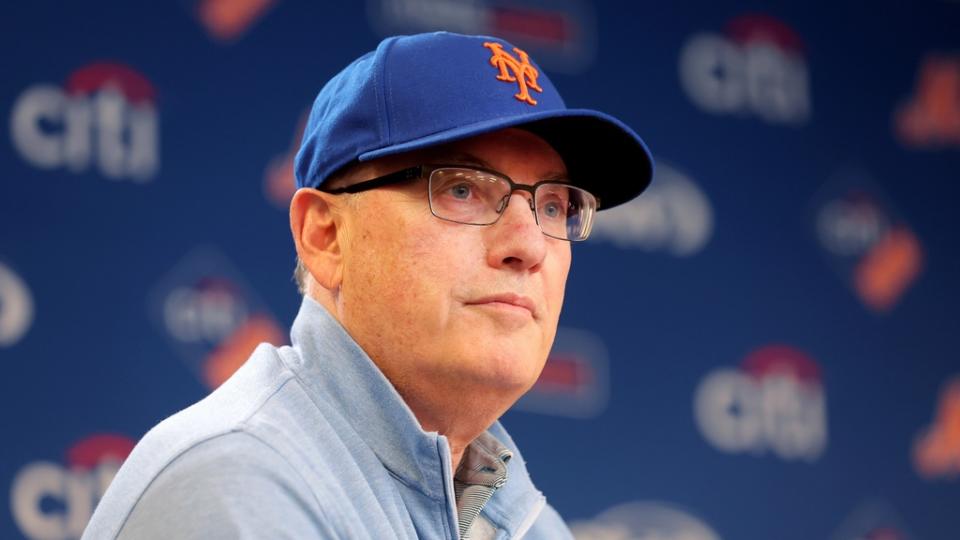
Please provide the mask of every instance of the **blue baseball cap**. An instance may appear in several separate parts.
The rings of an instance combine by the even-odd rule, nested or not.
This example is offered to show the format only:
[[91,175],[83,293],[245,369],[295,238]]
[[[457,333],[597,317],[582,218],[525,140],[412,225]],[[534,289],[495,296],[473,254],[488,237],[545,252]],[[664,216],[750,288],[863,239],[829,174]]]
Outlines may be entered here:
[[553,84],[526,53],[501,39],[487,36],[471,36],[445,32],[385,38],[374,50],[358,58],[330,80],[319,93],[312,106],[294,168],[298,187],[320,187],[331,175],[349,164],[438,145],[510,127],[519,127],[535,133],[549,143],[564,160],[572,183],[594,193],[602,210],[632,200],[648,186],[653,174],[653,159],[646,145],[632,129],[608,114],[586,109],[568,109]]

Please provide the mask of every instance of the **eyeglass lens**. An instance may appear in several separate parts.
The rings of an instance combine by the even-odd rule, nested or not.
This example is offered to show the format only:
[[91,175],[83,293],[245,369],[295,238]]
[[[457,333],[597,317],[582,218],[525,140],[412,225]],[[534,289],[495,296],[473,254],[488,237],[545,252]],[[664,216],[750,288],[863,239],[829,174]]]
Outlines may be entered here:
[[[468,168],[438,168],[430,174],[430,210],[439,218],[464,224],[487,225],[495,223],[508,203],[512,189],[510,183],[502,177],[486,172]],[[542,231],[549,236],[567,240],[583,240],[588,235],[595,207],[594,199],[588,192],[576,187],[558,183],[545,183],[537,186],[535,190],[536,217]]]

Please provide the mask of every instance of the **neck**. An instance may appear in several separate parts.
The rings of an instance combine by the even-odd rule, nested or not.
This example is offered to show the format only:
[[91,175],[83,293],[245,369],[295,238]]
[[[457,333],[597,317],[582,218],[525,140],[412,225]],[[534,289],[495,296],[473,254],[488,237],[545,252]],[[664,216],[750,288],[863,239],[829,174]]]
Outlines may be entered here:
[[[523,388],[507,388],[493,389],[483,385],[476,386],[463,384],[463,381],[429,382],[417,374],[400,369],[396,365],[379,363],[375,355],[365,349],[370,357],[398,392],[417,419],[423,431],[436,432],[446,437],[450,446],[452,473],[457,470],[467,446],[494,423],[527,389]],[[320,304],[339,321],[342,321],[339,299],[336,292],[326,290],[310,278],[308,282],[308,290],[311,297]]]
[[457,470],[467,446],[499,418],[510,405],[503,406],[502,402],[496,404],[490,403],[489,397],[490,393],[485,394],[486,399],[473,399],[464,395],[452,396],[453,400],[443,403],[438,403],[437,396],[429,396],[429,399],[423,399],[414,392],[406,391],[398,387],[399,392],[418,420],[423,430],[436,432],[446,437],[450,446],[452,473]]

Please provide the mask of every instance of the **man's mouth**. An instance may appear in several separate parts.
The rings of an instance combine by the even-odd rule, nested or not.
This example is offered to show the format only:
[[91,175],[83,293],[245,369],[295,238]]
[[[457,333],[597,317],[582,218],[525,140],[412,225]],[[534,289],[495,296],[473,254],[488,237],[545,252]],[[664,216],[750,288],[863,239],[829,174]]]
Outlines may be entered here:
[[526,311],[532,318],[537,316],[536,304],[529,297],[512,293],[501,293],[482,297],[466,302],[466,304],[518,312]]

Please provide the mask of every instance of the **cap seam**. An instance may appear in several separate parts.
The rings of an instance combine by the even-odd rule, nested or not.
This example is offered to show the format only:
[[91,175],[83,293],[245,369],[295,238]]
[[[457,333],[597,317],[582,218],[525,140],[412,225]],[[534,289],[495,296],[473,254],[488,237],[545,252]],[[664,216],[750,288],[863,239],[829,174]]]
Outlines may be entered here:
[[382,53],[378,59],[378,64],[374,72],[374,85],[376,90],[377,104],[377,116],[381,138],[379,139],[386,144],[381,143],[381,146],[388,146],[392,144],[391,121],[392,86],[389,79],[389,73],[386,67],[387,61],[387,56],[396,40],[388,40],[383,46]]

